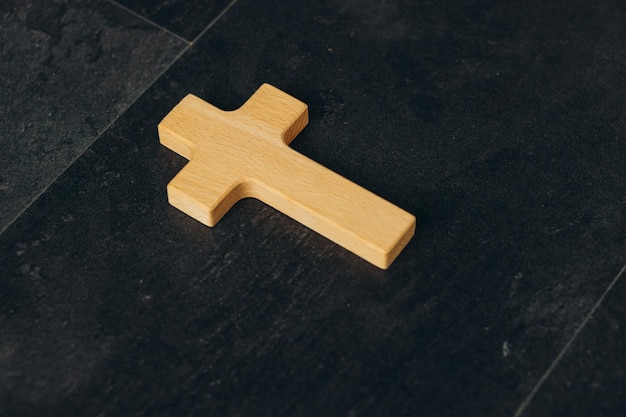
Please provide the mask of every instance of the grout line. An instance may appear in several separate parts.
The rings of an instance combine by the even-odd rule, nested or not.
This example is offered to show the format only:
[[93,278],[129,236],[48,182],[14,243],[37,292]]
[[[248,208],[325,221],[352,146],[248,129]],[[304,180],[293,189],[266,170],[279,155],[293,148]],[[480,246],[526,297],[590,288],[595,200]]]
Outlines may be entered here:
[[72,166],[87,150],[91,148],[98,139],[100,139],[119,118],[126,113],[126,112],[157,80],[161,78],[166,71],[183,56],[192,45],[185,40],[186,45],[170,63],[142,90],[136,95],[128,105],[124,107],[122,111],[106,125],[100,133],[90,142],[66,165],[64,169],[33,197],[30,202],[17,213],[12,220],[7,223],[4,227],[0,227],[0,236],[33,204]]
[[125,6],[120,4],[114,0],[107,0],[108,2],[130,14],[139,19],[172,36],[188,45],[190,45],[192,42],[173,32],[142,15],[132,10]]
[[575,331],[573,335],[560,352],[533,388],[527,397],[520,405],[513,417],[520,417],[523,413],[533,398],[551,374],[563,357],[573,344],[583,329],[587,324],[604,300],[608,293],[609,293],[626,270],[626,265],[624,265],[616,276],[611,282],[601,296]]
[[142,90],[137,95],[113,120],[108,123],[100,133],[75,156],[57,176],[56,176],[29,201],[4,227],[0,226],[0,236],[27,210],[80,158],[97,140],[107,132],[112,125],[116,123],[118,119],[124,115],[129,108],[150,88],[190,49],[192,45],[214,25],[220,18],[224,16],[229,9],[236,4],[238,0],[233,0],[218,16],[214,18],[196,38],[191,42],[166,29],[146,18],[112,0],[107,1],[159,29],[167,33],[183,42],[185,46],[171,62]]
[[201,33],[194,38],[190,43],[190,44],[194,44],[212,27],[217,23],[217,21],[221,19],[238,1],[239,0],[232,0],[207,26],[203,29]]

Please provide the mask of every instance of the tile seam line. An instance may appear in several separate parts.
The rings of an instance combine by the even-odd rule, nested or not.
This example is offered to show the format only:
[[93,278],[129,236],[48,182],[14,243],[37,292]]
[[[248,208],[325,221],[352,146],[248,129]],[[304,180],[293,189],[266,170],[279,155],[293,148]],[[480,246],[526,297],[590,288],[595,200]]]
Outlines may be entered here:
[[626,263],[613,279],[578,327],[577,328],[572,336],[553,361],[535,385],[527,397],[522,402],[513,416],[514,417],[521,417],[532,400],[533,398],[541,388],[543,384],[550,376],[560,361],[569,350],[574,343],[578,336],[586,326],[605,299],[608,294],[613,288],[619,280],[626,270]]
[[8,222],[4,228],[0,229],[0,235],[1,237],[8,228],[23,215],[54,183],[89,149],[116,123],[139,98],[163,76],[165,72],[185,54],[192,45],[186,42],[185,46],[171,62],[131,101],[115,118],[108,123],[102,131],[79,152],[65,167],[62,171],[49,182],[41,191],[37,193],[23,209],[18,212],[10,222]]
[[121,4],[114,0],[106,0],[111,4],[116,7],[150,25],[185,43],[185,44],[190,45],[192,42],[188,40],[166,28],[160,25],[148,18],[136,12]]
[[206,26],[190,43],[190,45],[193,45],[199,40],[227,13],[239,0],[233,0]]
[[0,236],[2,236],[11,226],[18,219],[74,164],[95,142],[107,132],[112,125],[116,123],[137,100],[142,96],[191,48],[194,43],[216,24],[219,19],[224,16],[229,9],[236,4],[238,0],[233,0],[228,6],[224,8],[220,14],[213,19],[193,41],[189,41],[160,26],[146,18],[118,4],[113,0],[106,0],[110,3],[125,10],[146,22],[175,37],[185,44],[184,48],[180,51],[176,57],[135,97],[110,123],[106,125],[104,129],[70,161],[60,173],[56,176],[21,209],[4,227],[0,227]]

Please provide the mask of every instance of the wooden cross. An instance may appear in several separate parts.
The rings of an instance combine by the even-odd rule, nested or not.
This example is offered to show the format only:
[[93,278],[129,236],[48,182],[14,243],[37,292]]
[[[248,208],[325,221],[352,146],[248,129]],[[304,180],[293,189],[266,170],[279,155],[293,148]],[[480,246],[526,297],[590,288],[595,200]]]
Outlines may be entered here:
[[214,226],[236,201],[246,197],[255,197],[379,267],[386,269],[406,245],[414,234],[415,220],[414,216],[300,154],[288,146],[308,122],[307,105],[268,84],[263,84],[242,107],[234,111],[223,111],[192,95],[187,96],[159,123],[158,130],[161,143],[190,161],[167,186],[168,199],[171,204],[205,225]]

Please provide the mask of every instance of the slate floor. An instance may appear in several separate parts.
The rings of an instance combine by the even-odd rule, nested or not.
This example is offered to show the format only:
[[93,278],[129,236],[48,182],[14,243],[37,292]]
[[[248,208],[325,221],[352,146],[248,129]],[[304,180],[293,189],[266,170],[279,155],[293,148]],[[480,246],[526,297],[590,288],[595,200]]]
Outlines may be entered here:
[[[196,1],[13,0],[0,2],[0,368],[0,416],[240,415],[271,416],[618,416],[626,406],[626,322],[624,270],[626,258],[626,8],[621,2],[448,0]],[[310,124],[291,145],[297,150],[416,215],[417,234],[389,270],[382,271],[256,200],[242,200],[213,228],[207,228],[167,204],[165,185],[187,162],[159,144],[156,125],[181,98],[191,92],[224,109],[236,109],[265,81],[309,104]]]

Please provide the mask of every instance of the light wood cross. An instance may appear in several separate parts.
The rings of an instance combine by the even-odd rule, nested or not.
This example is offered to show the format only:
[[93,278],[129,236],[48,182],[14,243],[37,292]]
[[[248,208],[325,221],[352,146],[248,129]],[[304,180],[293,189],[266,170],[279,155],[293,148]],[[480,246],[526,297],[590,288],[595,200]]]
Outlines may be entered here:
[[161,122],[158,127],[160,142],[190,161],[167,186],[168,200],[172,205],[206,225],[214,226],[236,201],[246,197],[255,197],[379,267],[386,269],[406,245],[414,234],[415,220],[414,216],[291,149],[288,145],[308,123],[307,105],[268,84],[263,84],[242,107],[234,111],[223,111],[192,95],[186,96]]

